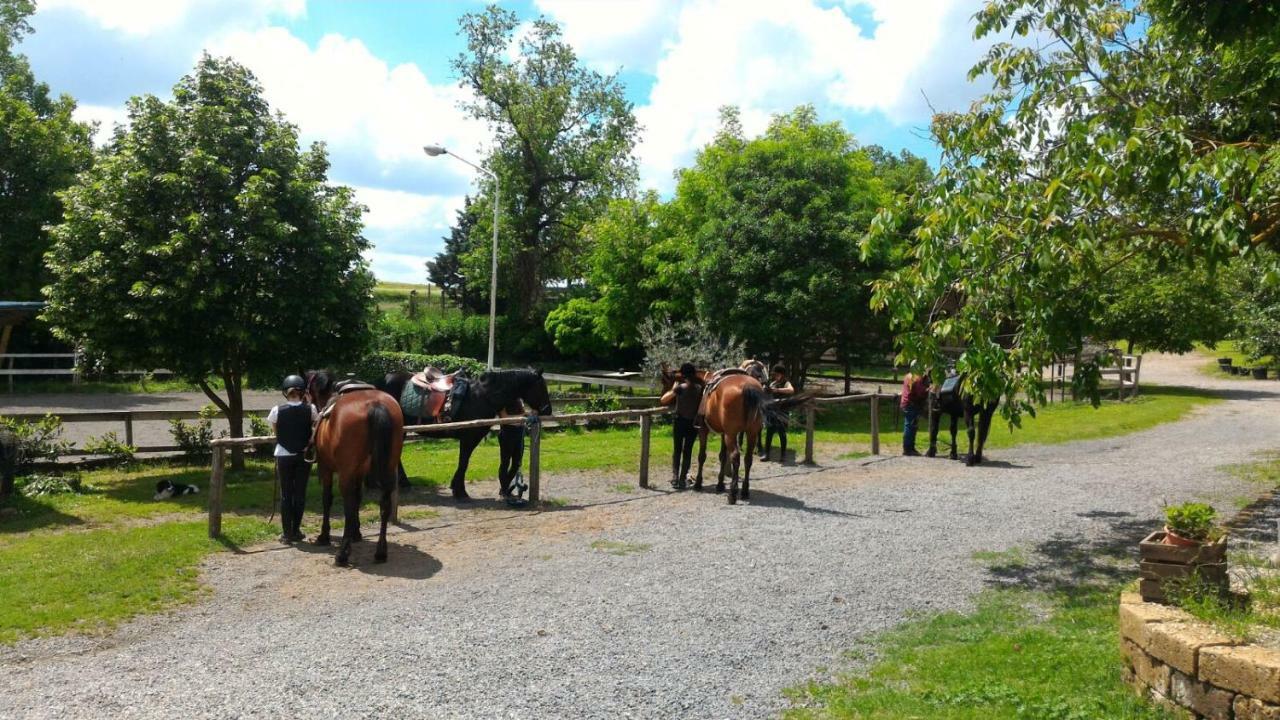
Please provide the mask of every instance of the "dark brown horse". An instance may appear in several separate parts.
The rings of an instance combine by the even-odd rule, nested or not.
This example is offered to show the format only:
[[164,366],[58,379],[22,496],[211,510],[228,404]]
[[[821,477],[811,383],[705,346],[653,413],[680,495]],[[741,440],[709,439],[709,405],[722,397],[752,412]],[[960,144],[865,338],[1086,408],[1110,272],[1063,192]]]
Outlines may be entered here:
[[381,489],[379,538],[374,556],[374,563],[386,562],[387,556],[386,529],[392,510],[396,485],[396,473],[403,446],[403,415],[397,403],[382,392],[373,388],[343,392],[328,372],[308,373],[308,393],[318,407],[324,408],[334,394],[338,395],[330,412],[322,418],[316,430],[314,443],[322,492],[323,518],[321,531],[314,542],[318,545],[330,545],[330,516],[333,497],[333,475],[337,475],[344,508],[343,539],[334,563],[348,565],[351,543],[361,539],[359,513],[362,502],[362,492],[366,479]]
[[[728,502],[735,505],[740,496],[743,500],[750,500],[750,472],[753,458],[766,418],[781,423],[787,422],[782,404],[770,397],[758,380],[740,369],[733,369],[709,391],[704,401],[706,414],[699,436],[698,470],[693,489],[702,490],[708,433],[713,430],[721,435],[720,463],[716,492],[724,492],[726,472],[731,476]],[[664,369],[662,380],[664,392],[672,387],[677,375]],[[744,435],[746,445],[745,468],[742,462],[743,456],[738,437]],[[709,381],[712,376],[700,371],[698,377]],[[742,472],[741,493],[739,489],[740,469]]]

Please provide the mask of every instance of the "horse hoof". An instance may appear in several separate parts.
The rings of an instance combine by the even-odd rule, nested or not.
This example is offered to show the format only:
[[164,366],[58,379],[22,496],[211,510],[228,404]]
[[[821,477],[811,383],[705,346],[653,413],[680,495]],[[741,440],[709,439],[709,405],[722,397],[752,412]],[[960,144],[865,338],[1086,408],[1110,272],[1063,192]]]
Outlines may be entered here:
[[959,458],[958,454],[952,452],[949,456],[950,461],[951,460],[958,460]]
[[376,564],[381,564],[387,562],[387,553],[384,549],[383,551],[376,552],[372,561]]
[[744,489],[740,492],[739,496],[741,500],[748,501],[750,500],[750,495],[749,490]]
[[317,536],[314,541],[314,545],[319,546],[331,546],[331,538],[328,536]]
[[969,467],[977,466],[981,461],[971,456],[966,458],[965,465]]
[[926,451],[925,456],[929,458],[933,458],[936,457],[936,450],[934,449],[930,449]]
[[695,483],[691,488],[696,492],[703,492],[704,488],[702,483]]
[[718,484],[715,489],[716,494],[717,493],[724,493],[725,491],[725,486],[722,484]]
[[728,504],[732,505],[736,505],[738,500],[738,493],[731,491],[728,496]]
[[461,504],[467,503],[471,502],[472,498],[467,494],[454,494],[454,499],[456,503]]
[[349,558],[345,556],[340,555],[335,558],[335,566],[342,567],[350,567]]

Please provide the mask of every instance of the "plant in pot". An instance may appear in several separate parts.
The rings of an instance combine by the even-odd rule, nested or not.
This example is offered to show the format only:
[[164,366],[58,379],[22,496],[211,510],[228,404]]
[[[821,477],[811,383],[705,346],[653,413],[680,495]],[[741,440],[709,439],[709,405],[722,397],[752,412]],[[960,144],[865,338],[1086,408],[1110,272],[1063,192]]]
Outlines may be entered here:
[[1253,378],[1263,380],[1267,379],[1268,373],[1268,368],[1265,366],[1259,366],[1252,369]]
[[1169,600],[1172,589],[1184,590],[1191,584],[1207,587],[1219,593],[1226,593],[1228,586],[1225,556],[1227,540],[1225,531],[1216,523],[1217,512],[1210,506],[1203,503],[1190,502],[1165,508],[1166,523],[1163,530],[1154,532],[1140,543],[1140,592],[1145,600],[1163,602]]

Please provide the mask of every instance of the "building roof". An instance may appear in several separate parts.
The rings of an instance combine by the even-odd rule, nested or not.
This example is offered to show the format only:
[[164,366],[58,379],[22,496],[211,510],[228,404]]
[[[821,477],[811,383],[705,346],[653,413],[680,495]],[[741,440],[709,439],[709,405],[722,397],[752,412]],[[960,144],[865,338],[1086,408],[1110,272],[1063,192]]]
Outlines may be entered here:
[[14,325],[32,317],[44,309],[46,303],[39,301],[30,302],[26,301],[8,301],[0,300],[0,327],[7,325]]

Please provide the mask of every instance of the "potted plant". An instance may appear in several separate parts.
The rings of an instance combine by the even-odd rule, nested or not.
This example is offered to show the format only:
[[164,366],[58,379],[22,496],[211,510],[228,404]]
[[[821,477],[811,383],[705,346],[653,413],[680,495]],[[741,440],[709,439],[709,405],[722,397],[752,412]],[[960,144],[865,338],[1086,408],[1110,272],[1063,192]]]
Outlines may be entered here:
[[1260,366],[1252,369],[1253,378],[1263,380],[1267,379],[1268,373],[1268,368],[1265,366]]
[[1219,593],[1226,593],[1228,586],[1225,556],[1227,541],[1226,533],[1216,522],[1217,512],[1205,503],[1189,502],[1165,508],[1166,523],[1164,529],[1152,533],[1140,543],[1140,592],[1145,600],[1159,602],[1168,601],[1171,588],[1184,589],[1190,584],[1205,586]]

